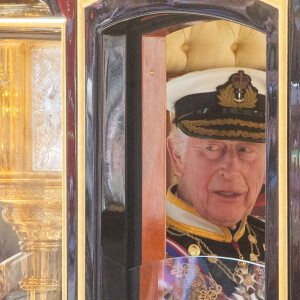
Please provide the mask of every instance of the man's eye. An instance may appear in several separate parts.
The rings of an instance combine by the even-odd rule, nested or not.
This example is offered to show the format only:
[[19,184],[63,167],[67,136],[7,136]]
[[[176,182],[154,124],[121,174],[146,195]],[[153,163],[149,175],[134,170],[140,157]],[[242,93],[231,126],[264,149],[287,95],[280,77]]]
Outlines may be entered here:
[[210,145],[209,147],[208,145],[206,149],[209,151],[216,151],[220,150],[220,147],[217,145]]
[[246,153],[250,153],[253,151],[248,147],[243,147],[238,150],[241,152]]

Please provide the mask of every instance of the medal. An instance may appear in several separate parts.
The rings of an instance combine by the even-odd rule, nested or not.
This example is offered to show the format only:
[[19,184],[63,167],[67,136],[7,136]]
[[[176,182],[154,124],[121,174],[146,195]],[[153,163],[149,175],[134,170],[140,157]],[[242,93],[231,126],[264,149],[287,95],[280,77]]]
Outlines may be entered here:
[[191,244],[193,245],[190,245],[188,249],[188,253],[192,256],[199,256],[201,252],[201,250],[199,246],[195,244]]

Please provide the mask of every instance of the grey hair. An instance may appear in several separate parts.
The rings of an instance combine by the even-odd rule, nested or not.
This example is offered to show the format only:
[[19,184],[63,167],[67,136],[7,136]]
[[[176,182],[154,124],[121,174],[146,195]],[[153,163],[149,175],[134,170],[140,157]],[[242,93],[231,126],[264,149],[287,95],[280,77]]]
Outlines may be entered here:
[[175,127],[169,134],[168,139],[171,139],[173,143],[174,149],[175,152],[183,158],[186,152],[187,147],[188,135],[187,135],[181,131],[178,127]]

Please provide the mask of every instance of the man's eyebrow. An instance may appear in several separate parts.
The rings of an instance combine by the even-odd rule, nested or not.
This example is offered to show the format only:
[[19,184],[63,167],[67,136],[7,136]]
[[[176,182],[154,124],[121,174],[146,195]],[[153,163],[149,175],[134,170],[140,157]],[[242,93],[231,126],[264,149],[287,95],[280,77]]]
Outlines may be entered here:
[[258,143],[245,142],[247,141],[243,142],[242,142],[237,145],[238,146],[245,146],[243,147],[248,146],[254,148],[260,149],[261,148],[260,145],[262,144]]
[[207,140],[203,141],[200,141],[194,144],[194,147],[201,147],[199,146],[205,147],[209,145],[214,143],[216,144],[223,145],[223,143],[221,141],[217,140]]

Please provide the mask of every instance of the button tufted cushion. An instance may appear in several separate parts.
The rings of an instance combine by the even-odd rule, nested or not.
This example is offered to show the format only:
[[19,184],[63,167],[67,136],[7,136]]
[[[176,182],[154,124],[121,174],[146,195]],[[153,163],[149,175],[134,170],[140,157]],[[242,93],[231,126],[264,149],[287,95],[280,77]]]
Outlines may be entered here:
[[167,35],[166,42],[166,53],[167,73],[173,73],[190,72],[199,70],[203,70],[211,68],[230,67],[245,67],[262,70],[265,70],[266,60],[266,38],[264,34],[251,28],[231,22],[222,20],[217,21],[201,22],[193,26],[179,30]]

